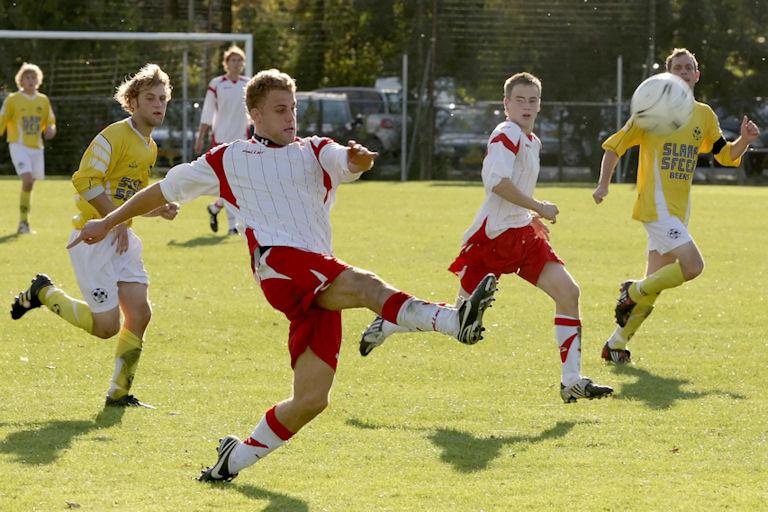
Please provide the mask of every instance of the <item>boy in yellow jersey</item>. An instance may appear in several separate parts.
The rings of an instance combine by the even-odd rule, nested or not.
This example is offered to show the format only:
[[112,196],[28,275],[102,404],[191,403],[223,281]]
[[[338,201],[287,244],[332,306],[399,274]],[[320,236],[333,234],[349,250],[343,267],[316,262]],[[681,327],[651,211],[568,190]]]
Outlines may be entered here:
[[6,132],[9,145],[9,152],[15,169],[22,181],[20,200],[20,220],[17,233],[24,234],[31,232],[28,220],[31,203],[31,193],[36,179],[44,179],[44,148],[42,136],[49,140],[56,135],[55,117],[48,97],[37,91],[43,80],[43,73],[37,65],[29,63],[23,63],[14,79],[20,91],[8,95],[0,110],[0,137]]
[[[38,274],[32,281],[32,286],[18,296],[12,306],[11,317],[16,320],[30,310],[44,305],[70,323],[97,337],[106,339],[118,334],[114,374],[107,394],[106,405],[151,407],[129,394],[142,348],[144,334],[150,320],[151,308],[148,299],[148,278],[141,258],[142,244],[127,223],[119,224],[100,244],[76,246],[68,251],[85,302],[74,299],[55,286],[46,274]],[[133,77],[125,81],[117,90],[115,98],[131,116],[107,127],[96,136],[88,147],[72,180],[77,193],[78,214],[74,219],[74,229],[69,240],[77,237],[87,220],[102,218],[148,185],[150,172],[156,161],[157,147],[151,136],[153,128],[162,124],[171,92],[169,77],[157,65],[147,64]],[[147,216],[159,215],[169,220],[176,216],[178,204],[166,204],[150,212]],[[125,319],[121,329],[120,320],[121,309]]]
[[[690,191],[699,153],[711,152],[719,163],[726,166],[738,166],[749,144],[759,136],[759,128],[744,115],[738,139],[731,142],[723,138],[717,117],[709,105],[695,101],[693,113],[688,123],[673,133],[661,136],[643,131],[630,119],[621,130],[607,139],[602,146],[605,151],[602,162],[599,183],[593,194],[596,203],[601,203],[608,193],[609,184],[619,157],[632,146],[640,145],[640,152],[637,176],[637,198],[633,211],[633,218],[643,223],[648,235],[648,254],[646,278],[622,283],[615,311],[618,326],[603,348],[601,357],[607,361],[619,364],[630,362],[630,351],[626,349],[627,343],[650,313],[661,291],[676,287],[698,276],[705,268],[702,255],[687,229],[690,212]],[[666,70],[682,79],[693,90],[700,77],[697,61],[693,53],[683,48],[675,48],[666,60]]]

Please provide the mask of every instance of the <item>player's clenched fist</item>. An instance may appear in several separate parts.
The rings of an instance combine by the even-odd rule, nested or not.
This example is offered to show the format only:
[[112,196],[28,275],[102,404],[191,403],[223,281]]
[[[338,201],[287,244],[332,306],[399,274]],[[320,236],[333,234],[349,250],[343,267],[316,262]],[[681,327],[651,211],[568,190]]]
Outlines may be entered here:
[[351,139],[348,143],[349,148],[348,153],[349,171],[356,173],[366,171],[372,168],[375,159],[379,154],[376,152],[372,152],[362,145]]

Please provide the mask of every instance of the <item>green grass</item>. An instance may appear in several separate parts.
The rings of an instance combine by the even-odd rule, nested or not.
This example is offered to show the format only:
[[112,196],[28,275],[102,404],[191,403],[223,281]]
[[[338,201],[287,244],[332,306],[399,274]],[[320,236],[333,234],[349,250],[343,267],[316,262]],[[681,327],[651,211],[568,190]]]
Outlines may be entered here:
[[[541,186],[536,196],[556,202],[562,212],[551,241],[582,288],[583,373],[616,389],[613,399],[564,405],[558,396],[559,359],[552,332],[553,306],[546,296],[515,277],[503,277],[495,307],[487,313],[487,339],[471,348],[433,334],[399,336],[363,360],[357,353],[358,335],[373,315],[361,310],[345,312],[342,354],[330,408],[284,447],[227,485],[209,486],[192,480],[215,457],[216,440],[223,434],[248,435],[267,407],[291,394],[291,373],[286,345],[287,321],[267,304],[250,274],[246,246],[240,238],[213,236],[208,230],[203,198],[183,207],[176,222],[140,218],[134,226],[143,240],[154,311],[134,392],[159,409],[100,412],[111,371],[114,342],[91,338],[44,309],[13,323],[4,312],[0,327],[0,510],[64,510],[69,500],[90,511],[285,510],[295,511],[732,510],[766,510],[768,483],[766,366],[768,352],[765,208],[768,188],[695,187],[692,231],[708,262],[702,277],[664,295],[631,346],[635,363],[620,370],[600,364],[599,350],[612,328],[612,310],[619,282],[644,272],[645,233],[629,216],[634,192],[629,186],[614,186],[605,204],[594,206],[590,187]],[[445,270],[483,195],[478,183],[364,183],[341,187],[333,216],[336,255],[428,300],[453,301],[458,280]],[[33,236],[15,237],[19,180],[3,179],[0,188],[0,293],[5,304],[41,270],[74,295],[79,294],[64,246],[69,233],[73,190],[66,180],[38,182],[33,197]]]

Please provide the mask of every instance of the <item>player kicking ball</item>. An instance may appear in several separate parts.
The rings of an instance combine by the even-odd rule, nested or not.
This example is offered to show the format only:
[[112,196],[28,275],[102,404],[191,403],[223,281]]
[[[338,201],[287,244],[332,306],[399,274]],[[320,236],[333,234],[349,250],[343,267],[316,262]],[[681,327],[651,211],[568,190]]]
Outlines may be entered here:
[[[43,305],[71,324],[99,338],[106,339],[118,335],[114,371],[106,399],[106,406],[154,407],[140,401],[129,393],[137,370],[145,332],[151,317],[151,309],[148,298],[148,277],[142,262],[142,244],[127,222],[116,227],[107,238],[96,244],[68,247],[70,259],[85,302],[73,298],[55,286],[47,275],[39,274],[33,279],[31,287],[18,296],[12,305],[11,318],[19,319],[28,312]],[[105,216],[149,183],[149,176],[157,156],[157,146],[151,137],[152,129],[162,124],[171,92],[169,76],[154,64],[147,64],[134,76],[122,83],[114,97],[131,116],[107,127],[95,137],[83,155],[78,169],[71,178],[78,193],[77,206],[78,210],[70,240],[76,240],[87,221]],[[164,203],[156,205],[146,216],[160,216],[171,221],[177,215],[177,205]],[[121,310],[125,318],[121,328],[120,322]]]
[[[459,303],[468,296],[467,290],[473,290],[488,272],[498,277],[504,274],[516,274],[548,294],[555,302],[555,336],[561,359],[561,376],[560,395],[565,404],[585,399],[601,398],[612,393],[612,388],[594,383],[591,379],[581,376],[581,324],[579,310],[579,288],[549,243],[549,231],[540,218],[554,223],[559,212],[555,204],[534,199],[533,194],[539,171],[541,142],[532,132],[540,108],[541,84],[539,79],[528,73],[519,73],[510,77],[504,84],[504,105],[507,119],[496,127],[489,138],[486,157],[483,162],[482,177],[486,192],[486,197],[472,224],[465,234],[462,250],[448,269],[460,278]],[[360,343],[360,353],[365,356],[392,334],[412,330],[378,316],[363,333]]]
[[[701,274],[704,268],[703,257],[687,228],[690,212],[690,192],[699,153],[712,152],[716,160],[723,166],[738,166],[750,143],[759,136],[759,128],[744,115],[738,139],[730,143],[723,137],[716,114],[707,104],[696,102],[689,122],[669,135],[657,135],[645,131],[630,119],[621,130],[607,139],[603,144],[604,153],[598,187],[592,192],[595,203],[600,204],[608,194],[609,185],[620,156],[633,146],[641,146],[637,174],[637,198],[633,211],[633,218],[643,223],[648,238],[646,278],[624,282],[620,287],[620,295],[615,308],[616,329],[605,344],[601,356],[607,362],[622,364],[631,363],[631,354],[626,346],[651,312],[661,292],[679,286]],[[677,48],[666,58],[666,71],[680,78],[693,90],[700,77],[697,59],[688,49]]]
[[352,266],[332,257],[330,213],[339,184],[354,181],[373,166],[376,154],[351,140],[348,147],[322,137],[296,138],[296,85],[289,75],[274,69],[259,72],[246,86],[246,104],[255,127],[255,137],[216,147],[192,163],[176,165],[164,179],[142,191],[101,220],[91,221],[70,245],[98,243],[122,222],[172,201],[189,201],[203,194],[223,198],[243,222],[254,274],[270,304],[289,319],[288,347],[294,372],[293,396],[268,409],[250,436],[243,441],[234,436],[223,437],[218,447],[218,461],[199,476],[200,481],[229,480],[282,445],[328,406],[341,344],[341,309],[366,307],[391,322],[413,329],[441,332],[469,345],[481,340],[483,313],[493,300],[497,279],[492,275],[483,276],[466,302],[457,308],[422,301],[393,288],[372,273]]

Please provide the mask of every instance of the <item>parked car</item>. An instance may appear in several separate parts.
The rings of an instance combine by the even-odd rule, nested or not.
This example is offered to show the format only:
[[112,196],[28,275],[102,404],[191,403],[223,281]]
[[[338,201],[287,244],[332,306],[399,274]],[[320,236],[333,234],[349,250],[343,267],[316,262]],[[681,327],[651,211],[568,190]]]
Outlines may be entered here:
[[400,147],[401,115],[401,97],[399,91],[366,87],[330,87],[316,90],[317,92],[332,93],[342,93],[347,96],[353,116],[361,119],[364,125],[366,137],[360,141],[370,149],[384,154],[397,152]]
[[360,122],[353,117],[346,95],[342,94],[311,92],[296,92],[297,104],[297,130],[299,136],[320,135],[330,137],[344,145],[350,139],[359,139]]

